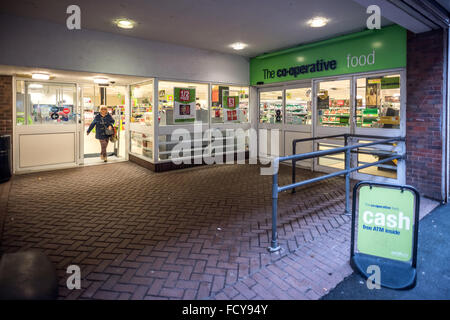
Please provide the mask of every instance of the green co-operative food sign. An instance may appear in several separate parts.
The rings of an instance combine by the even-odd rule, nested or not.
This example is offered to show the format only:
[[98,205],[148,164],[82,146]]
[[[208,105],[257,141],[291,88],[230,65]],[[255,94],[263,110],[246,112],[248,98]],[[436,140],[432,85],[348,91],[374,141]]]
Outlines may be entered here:
[[359,193],[358,224],[357,248],[359,252],[379,257],[402,261],[410,261],[412,257],[415,216],[415,198],[413,192],[407,189],[402,190],[384,187],[371,186],[361,186]]
[[400,26],[394,25],[377,30],[368,30],[319,42],[309,44],[278,52],[263,55],[250,59],[250,79],[251,85],[263,84],[338,75],[406,67],[406,30]]

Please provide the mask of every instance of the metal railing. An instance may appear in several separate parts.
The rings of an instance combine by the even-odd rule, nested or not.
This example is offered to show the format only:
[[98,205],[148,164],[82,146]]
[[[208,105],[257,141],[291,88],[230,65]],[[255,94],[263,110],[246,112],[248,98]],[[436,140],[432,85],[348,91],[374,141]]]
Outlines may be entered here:
[[[351,168],[350,157],[352,150],[381,144],[385,144],[402,141],[406,141],[404,137],[399,137],[389,138],[366,135],[342,134],[336,135],[293,140],[293,150],[294,154],[290,156],[278,157],[273,160],[273,164],[272,207],[272,234],[271,245],[268,249],[271,253],[282,249],[278,244],[277,233],[277,219],[278,193],[292,189],[295,194],[295,188],[338,176],[345,175],[345,212],[349,214],[350,198],[350,174],[353,172],[397,159],[404,159],[405,154],[396,154],[378,161]],[[345,152],[345,169],[322,176],[298,182],[295,182],[295,174],[296,162],[298,161],[325,156]],[[333,149],[311,152],[303,154],[296,154],[296,143],[334,138],[344,137],[345,142],[345,146]],[[284,161],[292,161],[292,184],[282,186],[278,186],[278,174],[279,164]],[[348,146],[348,137],[353,137],[373,140],[378,139],[378,141],[366,143],[360,143]]]

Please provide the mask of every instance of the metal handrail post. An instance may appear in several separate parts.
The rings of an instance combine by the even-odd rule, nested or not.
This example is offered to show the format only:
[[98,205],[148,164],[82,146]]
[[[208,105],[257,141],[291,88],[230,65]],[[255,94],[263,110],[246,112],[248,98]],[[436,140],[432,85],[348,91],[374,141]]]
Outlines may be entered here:
[[274,170],[272,178],[273,182],[272,189],[272,233],[271,246],[267,249],[271,252],[275,252],[281,249],[282,248],[278,245],[277,234],[277,210],[278,192],[279,194],[278,185],[278,172],[279,164],[278,159],[274,159],[273,166],[274,166]]
[[[292,161],[292,183],[295,183],[296,173],[296,162],[294,158]],[[296,154],[296,143],[294,139],[293,144],[293,154]],[[294,187],[291,192],[293,195],[296,192]]]
[[346,172],[345,177],[345,213],[346,215],[350,214],[349,208],[350,206],[350,172],[351,166],[350,157],[351,155],[350,150],[352,149],[348,149],[345,153],[345,168]]

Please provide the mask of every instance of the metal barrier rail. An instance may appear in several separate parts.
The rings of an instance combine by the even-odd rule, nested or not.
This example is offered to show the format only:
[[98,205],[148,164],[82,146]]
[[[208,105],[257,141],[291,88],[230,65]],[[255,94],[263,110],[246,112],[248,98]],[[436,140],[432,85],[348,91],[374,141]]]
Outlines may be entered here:
[[[300,139],[295,139],[292,141],[292,145],[293,155],[297,154],[296,151],[297,143],[311,141],[327,139],[339,137],[343,137],[344,139],[344,146],[348,146],[348,138],[351,137],[363,138],[372,139],[385,139],[385,137],[376,136],[370,135],[345,134],[344,134],[337,134],[339,135],[335,135],[316,137]],[[292,160],[292,183],[295,183],[296,169],[296,162],[299,160]],[[292,193],[295,193],[295,189],[296,188],[292,189]],[[402,139],[403,142],[404,138],[399,138]]]
[[[405,154],[396,154],[392,156],[375,162],[352,168],[350,164],[350,153],[355,149],[381,144],[385,144],[398,141],[404,141],[405,137],[386,138],[374,136],[362,135],[342,134],[338,135],[301,139],[297,139],[293,141],[293,145],[294,155],[274,158],[273,163],[273,168],[272,205],[272,236],[271,245],[268,249],[271,253],[281,249],[278,244],[277,235],[277,219],[278,193],[292,189],[295,193],[295,188],[337,176],[345,175],[345,182],[346,202],[345,207],[346,213],[349,213],[350,175],[352,172],[387,162],[397,159],[404,159]],[[345,169],[326,175],[299,182],[295,182],[295,163],[299,161],[334,154],[341,153],[345,151]],[[345,137],[345,146],[343,147],[327,150],[318,151],[302,154],[295,154],[296,151],[295,144],[301,142],[332,138],[337,137]],[[279,163],[284,161],[292,161],[293,169],[292,184],[278,187],[278,175]],[[348,137],[355,137],[373,139],[381,139],[378,141],[347,146]]]

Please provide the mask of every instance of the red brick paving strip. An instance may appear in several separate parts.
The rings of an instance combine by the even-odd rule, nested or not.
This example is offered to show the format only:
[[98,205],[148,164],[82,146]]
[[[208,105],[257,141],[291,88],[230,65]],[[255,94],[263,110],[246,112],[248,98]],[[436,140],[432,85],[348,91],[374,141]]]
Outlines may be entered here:
[[243,296],[247,299],[264,300],[296,300],[317,299],[325,294],[353,272],[348,262],[350,237],[350,224],[345,224],[340,228],[332,231],[311,242],[305,244],[300,248],[286,256],[249,276],[249,277],[229,286],[214,294],[211,298],[220,300],[239,299]]
[[[323,288],[329,289],[349,272],[347,264],[348,256],[349,217],[342,215],[344,207],[343,179],[335,178],[299,189],[295,195],[286,192],[280,194],[278,227],[279,241],[284,250],[282,254],[269,254],[266,248],[270,245],[271,223],[271,176],[261,176],[257,165],[221,165],[161,173],[154,173],[137,165],[128,162],[15,176],[11,185],[4,231],[0,249],[2,253],[33,248],[42,249],[56,265],[60,283],[60,299],[270,299],[316,299],[323,294]],[[69,291],[66,287],[66,268],[71,264],[80,265],[82,275],[82,290]],[[290,184],[290,170],[282,165],[279,180],[281,185]],[[305,170],[298,170],[298,180],[310,178],[318,175]]]

